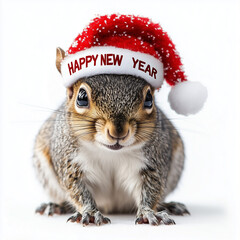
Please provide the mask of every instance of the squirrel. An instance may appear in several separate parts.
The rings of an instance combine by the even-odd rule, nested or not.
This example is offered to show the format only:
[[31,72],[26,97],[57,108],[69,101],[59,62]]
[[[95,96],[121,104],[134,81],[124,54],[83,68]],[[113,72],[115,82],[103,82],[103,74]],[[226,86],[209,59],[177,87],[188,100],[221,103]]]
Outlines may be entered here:
[[[110,219],[102,215],[112,213],[136,213],[136,224],[146,223],[151,225],[168,224],[176,224],[169,215],[184,215],[189,213],[185,205],[177,202],[164,202],[165,197],[176,188],[183,170],[184,162],[184,147],[183,142],[177,130],[156,104],[154,94],[155,88],[142,78],[130,75],[106,74],[101,74],[88,77],[81,78],[71,86],[67,88],[67,96],[62,105],[45,121],[36,138],[34,149],[33,161],[39,180],[51,198],[53,202],[42,204],[35,212],[42,214],[47,211],[48,215],[73,213],[68,220],[72,222],[81,222],[84,226],[90,223],[98,225],[110,223]],[[60,63],[66,54],[62,49],[58,48],[56,64],[57,68],[61,73]]]

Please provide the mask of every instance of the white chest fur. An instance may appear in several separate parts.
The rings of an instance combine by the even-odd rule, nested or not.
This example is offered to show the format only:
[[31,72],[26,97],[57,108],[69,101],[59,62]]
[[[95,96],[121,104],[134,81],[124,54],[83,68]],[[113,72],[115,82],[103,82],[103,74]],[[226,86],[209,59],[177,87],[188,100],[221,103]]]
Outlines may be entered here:
[[79,163],[85,174],[85,181],[89,190],[93,196],[99,208],[105,212],[127,212],[134,209],[139,202],[140,201],[142,181],[140,175],[140,170],[145,167],[145,160],[140,148],[128,150],[129,151],[123,150],[111,151],[97,146],[93,144],[84,143],[74,161]]

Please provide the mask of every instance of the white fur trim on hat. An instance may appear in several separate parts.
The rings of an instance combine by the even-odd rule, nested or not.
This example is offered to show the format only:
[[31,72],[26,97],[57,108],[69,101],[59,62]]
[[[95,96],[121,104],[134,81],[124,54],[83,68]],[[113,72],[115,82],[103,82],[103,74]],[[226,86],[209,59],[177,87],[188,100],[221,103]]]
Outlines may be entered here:
[[202,83],[196,82],[185,81],[175,85],[171,90],[168,97],[168,100],[172,109],[179,114],[185,115],[194,114],[198,112],[203,106],[206,100],[208,95],[206,87],[201,84]]
[[64,85],[68,87],[81,78],[101,74],[127,74],[136,76],[141,77],[151,84],[153,87],[157,88],[161,87],[164,78],[163,71],[163,65],[161,61],[151,55],[139,52],[132,51],[127,49],[119,48],[108,46],[102,47],[92,47],[88,49],[80,51],[74,54],[71,54],[65,57],[61,64],[61,71],[64,81]]

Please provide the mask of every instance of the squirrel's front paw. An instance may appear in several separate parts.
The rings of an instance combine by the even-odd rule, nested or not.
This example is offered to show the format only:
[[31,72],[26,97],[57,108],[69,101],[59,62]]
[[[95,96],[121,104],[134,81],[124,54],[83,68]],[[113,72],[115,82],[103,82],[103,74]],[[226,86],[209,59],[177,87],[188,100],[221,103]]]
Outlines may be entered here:
[[135,224],[144,224],[144,223],[152,225],[159,225],[161,222],[166,225],[170,225],[175,224],[175,221],[171,218],[169,216],[167,212],[166,211],[156,212],[152,211],[154,210],[149,209],[145,209],[141,211],[140,211],[137,216],[135,222]]
[[78,223],[82,221],[83,226],[87,226],[90,223],[96,224],[98,226],[104,224],[111,223],[110,219],[106,217],[103,216],[101,212],[97,210],[98,211],[88,212],[84,212],[82,215],[78,212],[77,212],[68,219],[67,222],[69,221],[73,222],[77,222]]

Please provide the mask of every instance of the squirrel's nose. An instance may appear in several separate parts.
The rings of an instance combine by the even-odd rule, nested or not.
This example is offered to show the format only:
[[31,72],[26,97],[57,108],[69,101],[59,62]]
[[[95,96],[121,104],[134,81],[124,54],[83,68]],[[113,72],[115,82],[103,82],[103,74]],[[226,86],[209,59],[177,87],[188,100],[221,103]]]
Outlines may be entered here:
[[123,140],[127,137],[129,133],[129,129],[126,129],[128,130],[121,133],[122,134],[117,134],[116,131],[111,131],[111,129],[108,129],[107,132],[108,136],[114,140]]

